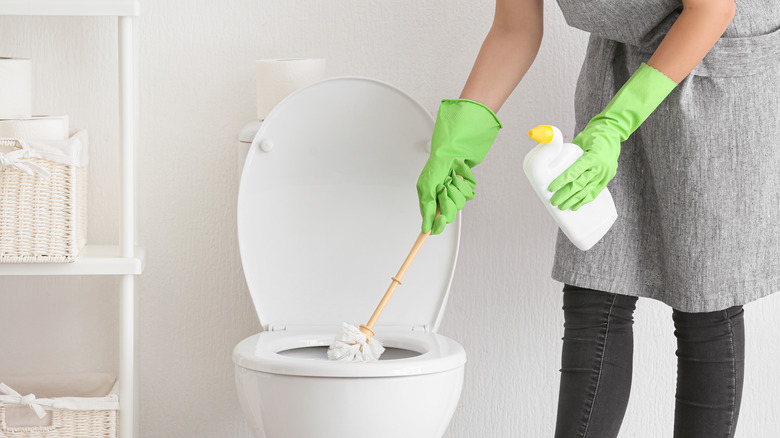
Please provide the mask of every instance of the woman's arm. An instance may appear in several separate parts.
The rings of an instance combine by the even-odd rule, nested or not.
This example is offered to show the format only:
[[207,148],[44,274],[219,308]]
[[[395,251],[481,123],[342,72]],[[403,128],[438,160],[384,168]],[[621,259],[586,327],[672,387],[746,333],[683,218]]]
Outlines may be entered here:
[[[458,211],[464,207],[466,201],[474,198],[476,182],[471,169],[482,161],[491,147],[502,125],[495,114],[515,88],[532,63],[540,46],[542,34],[542,0],[496,0],[496,9],[492,26],[484,41],[459,99],[442,99],[431,138],[431,153],[418,178],[417,189],[422,220],[421,230],[435,235],[443,232],[446,225],[454,221]],[[436,216],[437,206],[441,213]]]
[[548,186],[548,190],[555,192],[550,202],[562,210],[570,208],[576,210],[596,198],[601,191],[616,174],[621,144],[641,125],[660,104],[706,55],[731,22],[735,12],[734,0],[683,0],[683,10],[647,64],[643,62],[621,87],[602,112],[593,117],[586,126],[572,141],[584,150],[584,154]]
[[734,0],[683,0],[683,10],[647,64],[658,70],[677,83],[683,80],[705,56],[723,33],[735,15],[735,5]]
[[477,101],[489,107],[493,112],[497,112],[519,83],[533,62],[540,46],[543,32],[543,0],[496,0],[495,14],[492,26],[484,41],[462,92],[459,98]]

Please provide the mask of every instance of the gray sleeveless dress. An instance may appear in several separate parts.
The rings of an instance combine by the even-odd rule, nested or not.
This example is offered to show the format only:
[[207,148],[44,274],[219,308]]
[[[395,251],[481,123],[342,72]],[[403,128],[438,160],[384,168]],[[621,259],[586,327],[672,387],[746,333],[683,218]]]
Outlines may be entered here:
[[[746,303],[780,290],[780,0],[736,0],[736,17],[708,55],[621,147],[616,177],[608,184],[618,211],[619,218],[606,236],[589,251],[579,251],[559,230],[552,279],[572,285],[626,295],[653,298],[683,312],[710,312]],[[599,113],[641,63],[648,60],[682,9],[681,0],[557,0],[569,25],[591,33],[586,58],[579,76],[575,97],[576,132],[581,131],[592,117]]]

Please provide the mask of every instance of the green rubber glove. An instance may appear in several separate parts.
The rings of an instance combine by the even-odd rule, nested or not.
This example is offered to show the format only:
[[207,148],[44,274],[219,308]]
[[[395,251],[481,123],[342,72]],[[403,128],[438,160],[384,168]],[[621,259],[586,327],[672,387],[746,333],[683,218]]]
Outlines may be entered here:
[[[483,160],[494,141],[502,125],[494,113],[483,104],[468,99],[443,99],[440,105],[431,140],[431,153],[417,181],[417,189],[422,220],[422,231],[440,234],[448,224],[453,222],[459,210],[463,208],[466,201],[474,198],[475,179],[471,169]],[[437,200],[441,214],[436,218]]]
[[575,211],[585,204],[594,200],[616,173],[621,142],[625,141],[649,116],[674,88],[677,84],[659,71],[643,62],[634,73],[615,95],[602,112],[591,119],[585,128],[571,141],[585,151],[583,155],[549,185],[548,190],[555,193],[550,200],[552,204],[562,210],[570,208]]

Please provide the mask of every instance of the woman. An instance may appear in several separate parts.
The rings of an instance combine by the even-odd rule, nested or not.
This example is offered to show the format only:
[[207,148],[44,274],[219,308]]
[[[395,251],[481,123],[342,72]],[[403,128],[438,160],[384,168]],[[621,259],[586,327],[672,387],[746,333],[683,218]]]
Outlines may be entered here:
[[[625,412],[631,385],[633,345],[632,319],[638,297],[654,298],[671,306],[678,361],[674,437],[734,437],[741,402],[744,362],[743,305],[780,289],[780,223],[776,211],[780,195],[780,2],[749,0],[719,0],[558,0],[568,24],[592,33],[576,89],[576,142],[585,154],[549,186],[554,206],[575,210],[594,199],[608,183],[620,217],[604,238],[587,253],[579,250],[559,231],[552,277],[563,283],[564,335],[556,437],[617,437]],[[439,109],[429,158],[417,183],[423,229],[438,235],[474,195],[475,181],[471,168],[483,161],[502,124],[495,115],[533,62],[542,38],[542,0],[497,0],[494,21],[459,99],[444,99]],[[442,214],[435,218],[437,203]]]

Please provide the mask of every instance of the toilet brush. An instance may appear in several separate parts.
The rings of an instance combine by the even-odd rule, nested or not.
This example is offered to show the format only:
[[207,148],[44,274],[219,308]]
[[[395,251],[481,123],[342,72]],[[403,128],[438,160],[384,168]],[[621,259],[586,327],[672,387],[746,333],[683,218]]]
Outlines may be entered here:
[[[373,338],[374,334],[373,327],[396,289],[413,260],[432,231],[420,232],[413,246],[398,272],[392,279],[391,283],[367,324],[358,327],[343,322],[341,329],[328,349],[328,358],[332,360],[356,362],[376,361],[384,351],[381,341]],[[435,216],[439,215],[438,207]]]

